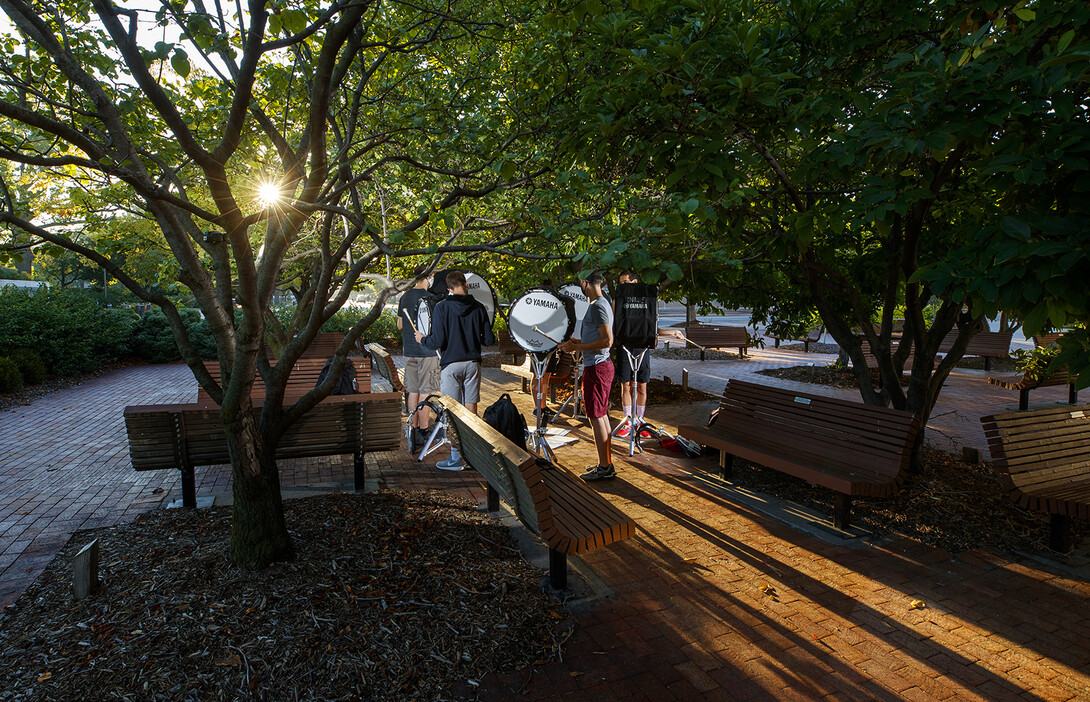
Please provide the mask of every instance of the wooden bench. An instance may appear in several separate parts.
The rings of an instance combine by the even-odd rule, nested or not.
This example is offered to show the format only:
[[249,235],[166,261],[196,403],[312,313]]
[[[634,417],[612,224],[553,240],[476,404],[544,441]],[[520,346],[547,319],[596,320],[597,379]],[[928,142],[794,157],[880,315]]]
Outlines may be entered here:
[[509,355],[513,365],[522,365],[526,359],[526,351],[512,340],[509,331],[505,330],[498,330],[495,335],[497,340],[498,349],[501,355]]
[[380,344],[374,343],[370,343],[365,348],[371,354],[372,362],[372,367],[384,378],[388,381],[395,392],[404,392],[405,388],[402,377],[402,373],[397,367],[391,355]]
[[[984,358],[985,371],[990,371],[992,358],[1009,358],[1011,344],[1013,337],[1013,331],[1003,332],[979,331],[971,338],[963,356],[979,356]],[[946,335],[940,344],[938,354],[946,354],[951,350],[959,332],[955,327]]]
[[[182,473],[183,506],[196,507],[194,467],[227,464],[230,460],[223,423],[218,405],[198,403],[192,404],[131,406],[125,408],[124,414],[132,464],[135,470],[177,469]],[[277,459],[353,454],[354,458],[354,484],[358,491],[364,487],[364,456],[366,452],[398,449],[402,436],[401,395],[393,393],[332,396],[324,400],[298,420],[286,431],[277,448]]]
[[1023,411],[1028,410],[1029,403],[1028,398],[1030,391],[1038,388],[1067,385],[1069,389],[1068,403],[1075,405],[1078,401],[1078,392],[1075,387],[1074,380],[1068,377],[1068,373],[1063,369],[1038,378],[1033,378],[1024,373],[1007,376],[989,378],[989,383],[1006,389],[1019,391],[1019,399],[1018,410]]
[[[324,360],[334,356],[344,338],[345,335],[337,332],[319,332],[311,343],[303,352],[301,358],[320,358]],[[275,358],[272,350],[266,345],[266,350],[271,358]],[[359,348],[359,341],[353,348],[354,350]]]
[[820,326],[811,330],[803,337],[785,336],[781,336],[769,334],[768,336],[774,340],[774,347],[779,348],[781,341],[796,341],[804,343],[804,352],[808,353],[810,344],[819,342],[824,335],[824,327]]
[[719,450],[724,477],[729,477],[733,456],[772,468],[833,490],[836,494],[834,525],[845,530],[850,524],[851,499],[855,497],[884,497],[894,494],[900,487],[909,464],[918,424],[912,413],[733,380],[728,382],[716,423],[710,427],[683,425],[678,428],[679,435]]
[[1070,550],[1072,544],[1071,519],[1090,520],[1090,405],[1072,407],[1057,407],[1027,412],[1015,412],[981,417],[981,422],[988,441],[993,467],[1000,482],[1014,501],[1025,509],[1042,512],[1051,515],[1050,545],[1053,550],[1064,552]]
[[[315,387],[322,369],[328,358],[314,357],[303,357],[296,362],[285,386],[285,399],[293,401],[304,395]],[[348,357],[347,361],[353,363],[356,371],[357,393],[362,394],[371,393],[371,359],[367,357]],[[251,400],[256,404],[263,402],[266,393],[265,384],[259,373],[255,372],[255,378],[251,393]],[[220,368],[216,361],[205,362],[205,367],[216,381],[220,382]],[[198,403],[211,403],[212,399],[202,387],[198,387]]]
[[567,588],[566,556],[586,553],[634,536],[636,528],[635,522],[579,478],[562,467],[548,463],[516,446],[500,433],[453,399],[445,396],[440,401],[457,434],[464,460],[480,473],[487,483],[488,510],[497,511],[501,497],[513,510],[520,521],[531,531],[539,535],[549,548],[550,582],[555,589]]
[[749,345],[749,338],[746,327],[698,325],[689,325],[684,328],[684,334],[690,341],[699,346],[703,347],[700,352],[700,361],[705,360],[705,349],[737,348],[740,356],[745,356]]

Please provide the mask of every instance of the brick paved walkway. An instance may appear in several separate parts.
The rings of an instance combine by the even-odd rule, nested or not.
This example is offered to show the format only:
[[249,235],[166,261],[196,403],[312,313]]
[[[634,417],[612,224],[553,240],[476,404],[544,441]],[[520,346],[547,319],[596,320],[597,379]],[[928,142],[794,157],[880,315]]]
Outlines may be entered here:
[[[477,693],[484,699],[553,699],[569,694],[578,699],[1002,699],[1047,700],[1090,699],[1090,583],[1018,556],[978,552],[951,554],[900,539],[842,541],[809,535],[724,496],[722,482],[709,475],[714,459],[685,460],[655,449],[632,458],[619,454],[620,477],[600,490],[639,523],[638,537],[587,556],[583,561],[614,594],[573,606],[578,625],[561,662],[484,679]],[[119,371],[0,416],[0,605],[13,601],[74,530],[113,524],[154,506],[179,490],[176,474],[134,473],[128,463],[121,408],[126,404],[191,400],[196,385],[183,366],[149,366]],[[1013,396],[990,392],[985,377],[968,370],[953,379],[937,409],[932,436],[944,441],[975,441],[970,430],[978,415],[1013,405]],[[399,450],[368,457],[368,475],[385,488],[442,488],[483,502],[484,489],[474,472],[446,473],[432,468],[442,451],[421,465]],[[656,374],[679,378],[682,365],[690,369],[690,384],[718,392],[728,377],[742,377],[763,365],[796,365],[803,353],[760,351],[749,361],[654,363]],[[320,461],[284,461],[282,470],[284,485],[351,485],[351,461],[336,457]],[[576,468],[594,461],[587,427],[562,420],[582,440],[557,452],[561,462]],[[649,420],[670,426],[704,417],[713,403],[684,407],[649,408]],[[198,495],[229,491],[227,467],[198,468]],[[482,397],[485,404],[516,384],[505,373],[488,369]],[[530,397],[512,393],[525,412]],[[1041,392],[1034,403],[1059,400]]]

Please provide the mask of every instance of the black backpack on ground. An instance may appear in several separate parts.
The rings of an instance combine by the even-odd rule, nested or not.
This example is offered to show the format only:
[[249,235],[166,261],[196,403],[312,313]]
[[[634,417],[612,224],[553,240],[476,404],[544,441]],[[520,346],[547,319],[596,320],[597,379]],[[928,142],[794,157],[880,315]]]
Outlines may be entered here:
[[512,401],[509,394],[503,393],[497,401],[484,410],[483,420],[502,434],[513,443],[523,450],[527,450],[526,437],[527,425],[524,418]]
[[[351,359],[346,358],[340,377],[332,390],[331,395],[338,395],[355,394],[356,390],[354,386],[356,375],[354,364]],[[331,358],[325,362],[324,366],[320,372],[316,383],[316,387],[322,384],[328,375],[333,359]]]

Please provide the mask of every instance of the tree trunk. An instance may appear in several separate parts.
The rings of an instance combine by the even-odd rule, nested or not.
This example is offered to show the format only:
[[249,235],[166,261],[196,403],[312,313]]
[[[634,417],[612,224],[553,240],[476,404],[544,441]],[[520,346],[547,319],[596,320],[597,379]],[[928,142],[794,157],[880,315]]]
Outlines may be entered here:
[[255,412],[247,408],[238,413],[233,420],[225,417],[228,444],[232,460],[233,494],[233,512],[230,554],[232,563],[250,569],[266,568],[273,563],[293,559],[294,551],[285,523],[274,447],[269,445],[258,424]]

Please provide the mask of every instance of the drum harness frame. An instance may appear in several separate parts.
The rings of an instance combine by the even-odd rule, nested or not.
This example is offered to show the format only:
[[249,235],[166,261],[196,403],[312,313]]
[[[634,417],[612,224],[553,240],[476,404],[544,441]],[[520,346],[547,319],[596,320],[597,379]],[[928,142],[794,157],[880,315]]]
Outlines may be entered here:
[[649,352],[649,349],[643,349],[635,356],[626,346],[619,346],[620,350],[627,355],[632,372],[632,376],[629,382],[632,401],[631,417],[627,414],[611,432],[611,438],[616,436],[627,423],[630,429],[628,438],[629,450],[628,456],[633,456],[638,449],[640,453],[644,452],[639,440],[640,433],[646,427],[657,435],[657,432],[652,425],[635,416],[635,406],[637,387],[637,378],[638,372]]

